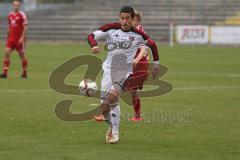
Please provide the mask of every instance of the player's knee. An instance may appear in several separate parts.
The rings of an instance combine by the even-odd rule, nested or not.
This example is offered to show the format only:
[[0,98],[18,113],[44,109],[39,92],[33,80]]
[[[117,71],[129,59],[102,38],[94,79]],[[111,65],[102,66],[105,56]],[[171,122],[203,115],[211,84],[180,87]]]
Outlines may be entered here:
[[8,53],[12,51],[12,49],[7,47],[5,49],[5,53]]
[[4,58],[10,58],[11,52],[11,50],[10,49],[6,49],[5,52],[4,56],[6,57]]
[[115,90],[111,90],[108,95],[108,98],[109,104],[113,104],[118,102],[119,96],[118,92]]
[[131,90],[131,97],[133,98],[138,97],[138,93],[137,90],[133,90],[132,92]]
[[108,113],[110,111],[109,104],[107,103],[102,103],[101,106],[101,110],[103,114]]
[[19,56],[22,61],[26,60],[26,57],[24,52],[19,52]]

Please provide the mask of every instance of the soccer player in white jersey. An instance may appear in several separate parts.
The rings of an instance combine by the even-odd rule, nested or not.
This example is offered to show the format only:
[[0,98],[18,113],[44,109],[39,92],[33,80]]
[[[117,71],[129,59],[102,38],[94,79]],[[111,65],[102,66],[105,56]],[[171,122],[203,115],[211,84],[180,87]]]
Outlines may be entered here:
[[[134,121],[138,122],[143,120],[143,118],[141,116],[141,102],[140,97],[138,93],[138,90],[141,90],[143,87],[143,82],[147,80],[149,71],[148,64],[149,59],[147,51],[146,53],[133,70],[133,73],[131,74],[132,80],[128,82],[131,83],[133,83],[133,87],[129,90],[127,91],[130,91],[132,99],[132,104],[134,111],[134,116],[129,119],[130,121]],[[142,13],[136,10],[134,10],[135,14],[132,24],[133,27],[142,32],[146,33],[143,26],[141,24],[142,17]],[[159,65],[153,65],[152,70],[152,75],[154,79],[158,74],[159,72]],[[96,121],[103,121],[105,120],[103,115],[101,114],[94,117]],[[152,54],[152,58],[157,61],[158,59],[158,54]],[[136,80],[141,81],[141,83],[139,82],[140,85],[138,86],[134,86]],[[140,49],[138,49],[136,54],[135,57],[137,57],[140,51]]]
[[[99,53],[100,49],[96,40],[105,39],[108,45],[108,54],[106,59],[103,64],[103,74],[101,84],[101,102],[102,112],[109,126],[106,136],[106,142],[114,144],[119,141],[119,134],[120,112],[119,99],[121,92],[128,88],[126,85],[129,78],[133,70],[133,68],[143,56],[146,53],[148,46],[153,50],[151,51],[157,52],[156,45],[152,45],[152,41],[149,36],[142,32],[134,29],[132,26],[132,22],[134,17],[134,11],[132,7],[128,6],[123,6],[120,11],[119,18],[120,23],[113,23],[105,25],[100,28],[88,36],[88,41],[91,47],[93,53]],[[141,50],[138,57],[134,59],[136,51],[139,47]],[[110,111],[107,109],[110,108]]]

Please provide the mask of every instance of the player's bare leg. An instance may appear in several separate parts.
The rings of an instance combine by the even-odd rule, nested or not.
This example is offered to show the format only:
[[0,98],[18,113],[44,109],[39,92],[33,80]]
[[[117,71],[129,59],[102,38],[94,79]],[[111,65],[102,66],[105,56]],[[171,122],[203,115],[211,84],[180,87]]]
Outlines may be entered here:
[[99,115],[94,116],[94,119],[97,121],[105,121],[106,120],[104,114],[110,112],[110,108],[108,103],[104,103],[106,104],[101,104],[101,114]]
[[19,52],[19,56],[21,60],[22,66],[22,73],[21,78],[27,78],[27,68],[28,62],[25,52]]
[[1,75],[0,74],[0,78],[7,78],[8,71],[10,63],[10,59],[12,51],[12,49],[10,48],[5,48],[5,52],[3,60],[3,71]]
[[132,100],[132,104],[134,109],[135,114],[134,117],[130,118],[131,121],[142,121],[143,119],[141,116],[141,103],[140,98],[138,94],[138,91],[137,90],[133,90],[129,93],[131,93]]

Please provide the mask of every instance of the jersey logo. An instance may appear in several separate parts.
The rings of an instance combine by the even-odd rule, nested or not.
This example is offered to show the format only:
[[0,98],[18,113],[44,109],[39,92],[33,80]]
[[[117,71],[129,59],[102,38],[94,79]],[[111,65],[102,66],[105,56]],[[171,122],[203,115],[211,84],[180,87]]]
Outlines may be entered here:
[[11,21],[11,25],[15,25],[16,24],[16,20],[12,19]]
[[135,37],[134,39],[134,36],[129,36],[129,39],[131,42],[134,41]]
[[104,46],[105,50],[110,51],[112,51],[116,49],[129,49],[132,45],[132,41],[126,41],[128,40],[124,41],[121,41],[109,42]]

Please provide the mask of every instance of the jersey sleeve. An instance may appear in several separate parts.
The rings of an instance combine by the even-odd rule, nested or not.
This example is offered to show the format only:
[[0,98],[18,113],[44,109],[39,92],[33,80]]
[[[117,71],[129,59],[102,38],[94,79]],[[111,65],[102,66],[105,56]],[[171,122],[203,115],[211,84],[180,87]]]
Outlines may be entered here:
[[146,45],[150,47],[151,49],[152,54],[153,58],[153,61],[159,61],[159,57],[158,50],[156,43],[151,39],[148,39],[146,43]]
[[93,33],[89,34],[87,38],[88,40],[88,42],[91,47],[91,48],[98,45],[96,39],[95,41],[95,37]]
[[108,34],[108,32],[104,32],[100,30],[97,30],[93,32],[93,34],[95,38],[96,41],[103,39],[107,39],[106,38]]
[[27,25],[28,24],[28,20],[26,14],[24,12],[20,12],[20,13],[22,16],[22,25]]
[[144,32],[140,30],[136,30],[135,28],[134,32],[135,32],[140,35],[141,35],[144,40],[147,42],[144,44],[150,48],[152,53],[153,59],[154,62],[158,62],[159,61],[159,57],[158,50],[156,43]]
[[115,29],[120,29],[121,28],[121,24],[119,23],[109,23],[111,24],[107,24],[99,28],[98,30],[100,30],[104,32],[107,32],[108,30]]
[[107,24],[101,27],[100,28],[89,35],[88,36],[88,43],[89,43],[91,47],[97,46],[97,41],[101,39],[105,39],[107,37],[108,33],[109,30],[114,29],[119,29],[121,27],[120,23],[109,23],[111,24]]
[[106,38],[108,34],[107,32],[104,32],[100,30],[97,30],[93,32],[93,33],[88,36],[88,43],[90,44],[91,48],[95,46],[97,46],[97,41],[102,39],[106,39]]

